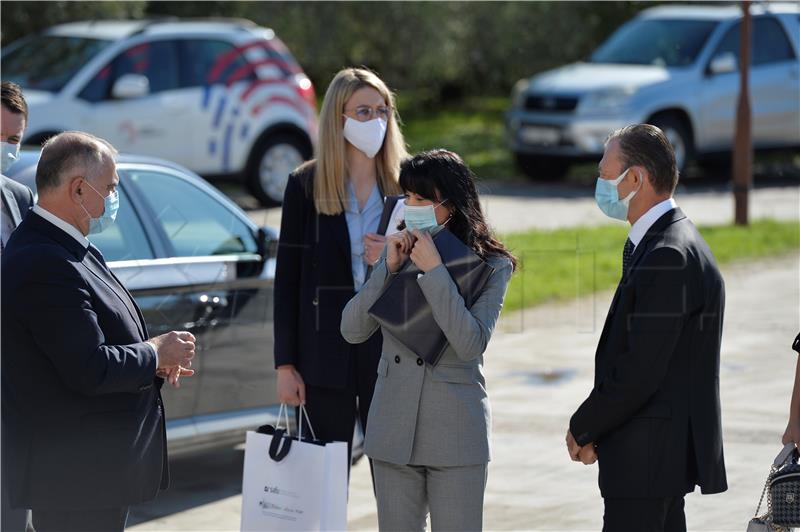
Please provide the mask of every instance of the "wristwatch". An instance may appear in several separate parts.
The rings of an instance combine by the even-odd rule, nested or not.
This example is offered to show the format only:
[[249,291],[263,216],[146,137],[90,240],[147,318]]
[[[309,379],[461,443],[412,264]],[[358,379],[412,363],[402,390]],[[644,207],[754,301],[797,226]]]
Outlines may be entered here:
[[791,348],[799,354],[800,354],[800,334],[798,334],[794,341]]

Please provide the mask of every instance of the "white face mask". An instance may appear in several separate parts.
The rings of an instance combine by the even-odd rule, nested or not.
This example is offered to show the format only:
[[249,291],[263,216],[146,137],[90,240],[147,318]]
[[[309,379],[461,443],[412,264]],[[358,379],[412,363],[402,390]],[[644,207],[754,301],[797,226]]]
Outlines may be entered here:
[[19,143],[15,144],[4,142],[0,142],[0,172],[5,173],[10,166],[18,160],[20,145]]
[[365,122],[361,122],[350,117],[346,117],[343,133],[346,140],[369,158],[374,158],[382,146],[385,137],[387,126],[387,122],[379,117]]

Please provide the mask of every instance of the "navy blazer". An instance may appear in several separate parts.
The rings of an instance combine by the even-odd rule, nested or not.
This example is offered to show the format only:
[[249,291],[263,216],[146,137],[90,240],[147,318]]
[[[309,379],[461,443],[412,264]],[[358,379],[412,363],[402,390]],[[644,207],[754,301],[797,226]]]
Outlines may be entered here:
[[4,427],[9,431],[9,450],[3,454],[9,468],[12,505],[36,509],[122,507],[151,499],[168,484],[165,420],[160,391],[163,380],[155,376],[157,361],[151,346],[145,343],[148,330],[133,298],[104,264],[66,232],[33,212],[24,219],[9,240],[2,257],[2,403]]
[[596,352],[594,389],[571,419],[570,428],[579,445],[596,442],[599,461],[599,485],[604,498],[655,498],[681,496],[700,486],[703,493],[718,493],[727,489],[723,451],[719,391],[720,350],[724,308],[724,283],[711,251],[693,224],[680,209],[673,209],[659,217],[633,252],[629,274],[621,280],[613,299]]
[[[351,247],[345,214],[325,215],[317,213],[313,200],[315,165],[310,162],[290,175],[284,197],[275,279],[274,306],[274,355],[275,367],[286,364],[294,364],[307,384],[334,389],[344,389],[353,385],[350,378],[350,359],[352,348],[341,335],[340,324],[345,305],[355,295],[351,264]],[[382,340],[378,332],[369,341],[369,352],[374,354],[370,361],[370,375],[375,376]]]

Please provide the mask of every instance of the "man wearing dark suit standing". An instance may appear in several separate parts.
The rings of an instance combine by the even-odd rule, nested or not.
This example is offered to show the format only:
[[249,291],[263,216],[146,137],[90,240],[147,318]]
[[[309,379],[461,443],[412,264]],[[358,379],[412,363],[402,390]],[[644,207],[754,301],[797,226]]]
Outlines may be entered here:
[[144,320],[133,298],[109,269],[100,252],[85,236],[101,231],[113,223],[118,205],[115,151],[107,142],[82,132],[66,132],[45,142],[37,169],[38,203],[10,237],[2,257],[2,414],[9,432],[9,477],[12,507],[32,508],[33,524],[37,531],[116,531],[124,529],[129,505],[151,499],[168,484],[165,423],[160,389],[165,377],[175,386],[180,375],[192,375],[190,368],[195,349],[194,338],[189,332],[171,332],[148,340]]
[[724,283],[709,247],[672,198],[678,178],[673,148],[661,130],[651,125],[632,125],[614,132],[607,141],[596,189],[597,204],[608,216],[630,222],[631,230],[623,251],[623,271],[596,350],[594,389],[572,417],[566,439],[571,459],[589,464],[599,459],[599,484],[605,507],[603,531],[685,531],[684,496],[699,486],[703,494],[721,493],[727,489],[723,454],[719,391],[720,346],[724,306]]

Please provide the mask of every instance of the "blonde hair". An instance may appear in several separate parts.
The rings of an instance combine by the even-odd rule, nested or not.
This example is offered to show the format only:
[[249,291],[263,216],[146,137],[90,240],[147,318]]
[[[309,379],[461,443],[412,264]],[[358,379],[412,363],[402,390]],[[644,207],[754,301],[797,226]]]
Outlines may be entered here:
[[387,130],[383,144],[375,159],[378,183],[383,193],[389,195],[400,194],[399,177],[400,162],[408,156],[404,139],[399,127],[399,116],[396,110],[395,96],[375,73],[365,68],[346,68],[337,73],[331,82],[326,92],[320,113],[319,138],[315,154],[316,166],[313,195],[315,207],[319,214],[336,215],[344,212],[349,196],[346,189],[346,141],[343,135],[342,117],[346,103],[356,91],[364,87],[371,87],[378,91],[391,110],[387,125]]

